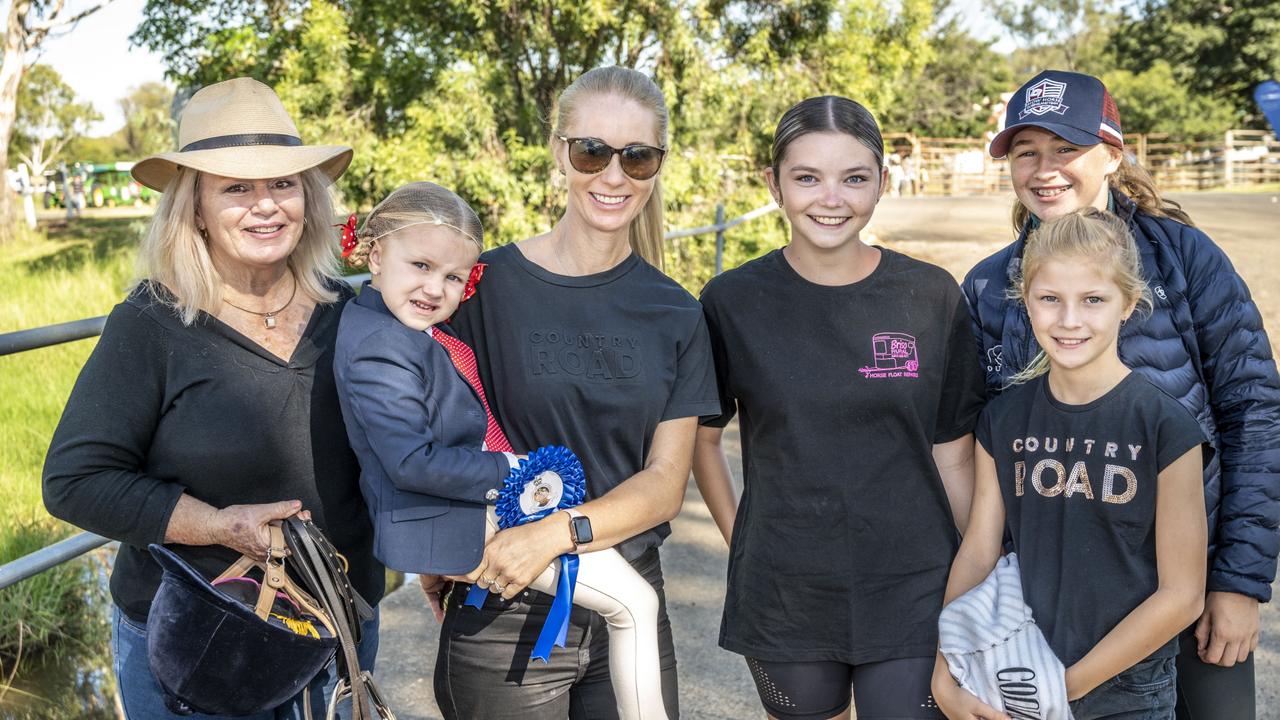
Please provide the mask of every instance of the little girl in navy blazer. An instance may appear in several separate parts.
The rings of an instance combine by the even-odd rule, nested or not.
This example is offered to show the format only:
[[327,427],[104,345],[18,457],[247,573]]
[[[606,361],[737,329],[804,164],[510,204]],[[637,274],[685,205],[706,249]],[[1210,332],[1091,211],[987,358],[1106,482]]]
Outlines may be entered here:
[[[360,482],[375,531],[375,555],[392,569],[420,574],[437,617],[441,618],[439,578],[477,584],[495,594],[507,589],[501,578],[485,576],[484,546],[498,529],[494,505],[501,487],[518,460],[490,413],[471,350],[449,330],[446,321],[473,292],[484,267],[476,263],[483,245],[481,224],[475,212],[456,194],[433,183],[418,182],[399,187],[373,209],[359,230],[344,233],[344,254],[351,266],[368,266],[372,278],[344,308],[338,333],[334,372],[348,435],[362,467]],[[609,625],[611,678],[622,718],[664,718],[657,639],[657,598],[653,589],[615,550],[581,553],[573,603],[600,613]],[[559,564],[553,564],[528,586],[541,592],[555,593]]]

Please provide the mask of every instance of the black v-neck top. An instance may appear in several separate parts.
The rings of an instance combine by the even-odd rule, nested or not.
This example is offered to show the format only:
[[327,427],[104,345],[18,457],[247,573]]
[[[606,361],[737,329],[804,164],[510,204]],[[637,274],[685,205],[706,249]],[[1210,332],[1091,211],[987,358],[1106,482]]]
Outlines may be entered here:
[[[51,444],[44,470],[44,500],[50,513],[83,528],[122,541],[110,581],[113,599],[130,618],[144,621],[162,573],[145,546],[162,542],[173,508],[183,491],[215,507],[298,499],[350,563],[351,582],[370,603],[378,601],[383,593],[383,570],[372,554],[372,530],[358,485],[359,467],[347,439],[334,382],[333,351],[342,304],[354,294],[342,284],[338,303],[317,305],[291,358],[287,362],[214,317],[202,312],[191,327],[183,326],[173,310],[156,300],[146,282],[112,310],[99,343],[79,375]],[[209,577],[217,576],[239,554],[221,546],[174,546],[174,550]]]

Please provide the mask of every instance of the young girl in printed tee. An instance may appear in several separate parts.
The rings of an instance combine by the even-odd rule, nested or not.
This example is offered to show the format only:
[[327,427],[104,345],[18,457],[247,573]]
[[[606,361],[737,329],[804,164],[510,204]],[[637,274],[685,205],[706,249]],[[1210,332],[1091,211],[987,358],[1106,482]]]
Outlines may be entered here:
[[[472,209],[454,193],[433,183],[417,182],[399,188],[373,209],[347,248],[350,265],[368,265],[372,278],[343,310],[335,353],[335,378],[348,433],[362,469],[360,480],[375,530],[374,554],[390,568],[432,576],[448,576],[501,594],[510,580],[486,574],[485,543],[499,530],[493,503],[517,459],[489,411],[471,350],[445,324],[472,291],[483,267],[475,265],[482,247],[481,223]],[[573,603],[600,613],[609,625],[611,678],[621,718],[664,718],[657,641],[657,597],[652,587],[613,549],[581,554]],[[543,572],[528,587],[555,594],[559,562]],[[535,505],[560,501],[534,493],[530,498]],[[440,618],[439,592],[429,592],[434,609]],[[560,553],[576,551],[570,536]]]
[[[1102,718],[1174,718],[1176,635],[1202,611],[1206,566],[1206,524],[1201,476],[1203,434],[1194,418],[1175,400],[1123,364],[1116,351],[1119,328],[1138,308],[1151,306],[1136,246],[1124,223],[1109,213],[1090,208],[1042,223],[1027,244],[1014,294],[1024,303],[1042,355],[984,410],[977,426],[976,481],[968,529],[950,573],[945,599],[950,602],[981,582],[997,564],[1006,528],[1020,561],[1023,595],[1048,643],[1065,667],[1067,694],[1075,720]],[[933,681],[935,699],[950,719],[1007,718],[959,686],[939,654]]]

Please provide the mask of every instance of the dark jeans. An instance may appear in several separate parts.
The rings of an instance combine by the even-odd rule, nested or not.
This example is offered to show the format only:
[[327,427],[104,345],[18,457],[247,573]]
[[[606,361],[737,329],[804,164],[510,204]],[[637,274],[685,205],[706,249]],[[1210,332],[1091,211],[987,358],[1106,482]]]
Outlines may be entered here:
[[[530,660],[530,654],[551,605],[551,596],[529,589],[510,602],[491,593],[482,609],[462,606],[470,586],[458,584],[451,593],[442,630],[434,680],[435,697],[445,720],[616,720],[618,716],[608,668],[608,637],[605,623],[596,613],[574,606],[564,648],[554,648],[547,664]],[[666,606],[659,551],[654,547],[631,564],[654,587],[659,601],[658,630],[664,704],[669,718],[679,718],[675,652]]]
[[[111,646],[113,657],[113,666],[126,716],[131,720],[221,720],[224,716],[201,714],[182,716],[170,713],[165,704],[165,693],[151,673],[147,653],[146,626],[127,617],[117,607],[113,607]],[[335,663],[330,662],[309,686],[313,716],[322,719],[329,698],[338,680]],[[362,624],[362,639],[357,652],[362,669],[373,671],[378,646],[379,615],[376,607],[374,618]],[[252,720],[303,720],[302,692],[293,699],[275,710],[248,717]],[[272,668],[263,668],[263,672],[270,672]],[[340,713],[339,717],[347,717],[346,713]]]
[[1178,657],[1177,708],[1177,720],[1256,720],[1256,709],[1254,655],[1250,654],[1246,661],[1227,668],[1204,663],[1198,657],[1194,626],[1180,636],[1180,653]]
[[1175,686],[1178,674],[1173,657],[1143,661],[1105,682],[1080,699],[1069,704],[1075,720],[1174,720]]

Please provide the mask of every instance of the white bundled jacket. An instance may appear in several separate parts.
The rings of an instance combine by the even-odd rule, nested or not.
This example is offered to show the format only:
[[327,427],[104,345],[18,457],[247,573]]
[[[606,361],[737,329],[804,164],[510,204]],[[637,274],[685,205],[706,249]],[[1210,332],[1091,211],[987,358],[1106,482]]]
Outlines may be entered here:
[[999,560],[990,575],[981,583],[945,607],[939,618],[940,648],[952,674],[961,686],[992,707],[1003,711],[1015,720],[1072,720],[1066,693],[1064,667],[1048,645],[1023,598],[1017,554],[1010,553]]

